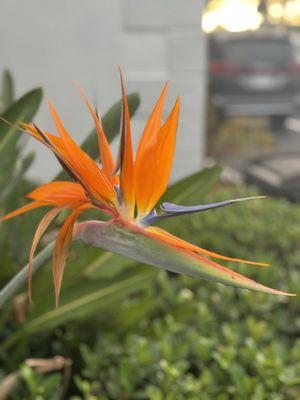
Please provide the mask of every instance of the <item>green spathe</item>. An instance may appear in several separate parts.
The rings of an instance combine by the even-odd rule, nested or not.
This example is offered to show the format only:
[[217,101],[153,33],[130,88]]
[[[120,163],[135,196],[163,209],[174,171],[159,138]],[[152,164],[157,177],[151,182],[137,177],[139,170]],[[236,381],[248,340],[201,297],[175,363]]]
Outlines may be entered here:
[[123,255],[137,261],[159,267],[172,272],[188,275],[195,278],[213,281],[236,287],[274,294],[286,295],[290,294],[272,289],[258,283],[216,263],[194,253],[181,250],[156,239],[148,234],[146,229],[140,228],[130,224],[115,220],[109,222],[89,221],[80,223],[77,227],[74,239],[80,240],[88,245],[98,247],[108,251]]

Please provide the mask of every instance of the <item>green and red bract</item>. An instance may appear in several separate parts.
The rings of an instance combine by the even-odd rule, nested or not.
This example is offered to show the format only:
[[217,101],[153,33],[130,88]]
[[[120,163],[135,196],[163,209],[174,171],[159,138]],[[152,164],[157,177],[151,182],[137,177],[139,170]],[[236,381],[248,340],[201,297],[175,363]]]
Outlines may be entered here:
[[183,242],[182,246],[163,239],[164,233],[162,230],[146,229],[121,221],[114,221],[105,222],[95,221],[89,221],[78,224],[75,230],[75,238],[83,241],[92,246],[99,247],[108,251],[124,255],[139,262],[146,263],[177,273],[185,274],[195,278],[210,280],[237,287],[250,289],[275,294],[287,294],[282,292],[269,288],[239,274],[204,257],[198,249],[198,253],[193,250],[193,245],[189,251],[189,246],[185,247]]
[[[63,125],[53,106],[49,103],[50,111],[56,125],[58,136],[41,129],[35,125],[22,124],[21,130],[32,136],[51,150],[74,182],[52,182],[39,187],[27,195],[32,202],[2,217],[1,222],[41,206],[53,206],[42,219],[37,228],[29,255],[29,271],[28,275],[29,297],[31,295],[32,262],[39,241],[51,223],[60,212],[66,209],[70,209],[70,214],[64,222],[57,236],[53,256],[53,275],[56,303],[58,302],[65,264],[69,248],[73,239],[80,240],[87,244],[126,256],[138,261],[163,268],[167,270],[238,287],[275,294],[290,295],[290,294],[266,287],[215,262],[211,258],[263,266],[266,264],[223,256],[201,248],[172,235],[163,229],[151,225],[162,219],[208,210],[255,198],[238,199],[191,207],[166,203],[162,204],[160,212],[156,211],[155,206],[167,187],[174,156],[180,101],[176,99],[173,109],[163,124],[162,120],[163,108],[167,88],[166,84],[145,126],[134,157],[131,134],[130,119],[123,79],[120,71],[122,95],[122,110],[120,134],[120,144],[118,158],[114,160],[99,117],[86,97],[82,94],[93,119],[98,137],[100,159],[100,163],[96,162],[75,143]],[[109,221],[88,221],[75,225],[76,219],[87,209],[96,209],[110,216]]]

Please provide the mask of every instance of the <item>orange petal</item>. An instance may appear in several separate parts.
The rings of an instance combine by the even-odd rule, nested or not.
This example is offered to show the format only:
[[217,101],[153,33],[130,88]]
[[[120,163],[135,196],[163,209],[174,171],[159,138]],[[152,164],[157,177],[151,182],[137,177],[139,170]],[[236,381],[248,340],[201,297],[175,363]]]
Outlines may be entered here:
[[37,188],[27,195],[27,197],[32,199],[54,205],[74,206],[82,203],[86,203],[89,201],[86,195],[84,190],[81,185],[76,183],[65,181],[56,181],[41,186]]
[[[42,142],[42,143],[47,144],[43,138],[40,134],[36,126],[32,126],[32,125],[26,123],[22,123],[22,125],[30,135]],[[56,148],[57,148],[63,152],[64,152],[64,145],[61,138],[58,137],[50,133],[43,130],[43,132],[50,142],[54,144]]]
[[159,135],[161,128],[163,107],[167,88],[167,84],[165,84],[161,94],[147,122],[138,145],[135,167],[135,188],[138,211],[139,215],[144,215],[151,211],[151,200],[152,194],[155,189],[156,181],[158,178],[156,173],[157,169],[157,152]]
[[53,106],[49,103],[50,111],[53,117],[60,135],[64,143],[68,160],[76,172],[81,182],[87,189],[90,195],[96,200],[101,202],[116,203],[116,194],[113,186],[104,173],[100,170],[95,162],[84,152],[80,148],[71,138],[60,120]]
[[26,132],[28,133],[35,138],[40,141],[44,143],[44,141],[41,137],[36,128],[29,124],[24,122],[21,124],[24,129],[25,127]]
[[76,172],[76,171],[68,159],[67,154],[64,143],[63,143],[62,139],[52,134],[42,130],[36,126],[32,126],[23,122],[23,126],[27,129],[26,133],[28,133],[48,147],[54,154],[62,166],[72,179],[76,181],[80,181],[80,177]]
[[30,252],[28,270],[28,292],[29,300],[32,301],[32,264],[35,253],[35,251],[41,238],[47,229],[50,224],[61,211],[62,211],[63,207],[56,207],[44,215],[44,216],[40,222],[35,233]]
[[120,148],[119,153],[120,175],[120,187],[122,195],[122,201],[124,202],[124,206],[127,208],[128,218],[131,219],[134,217],[135,200],[134,183],[134,166],[133,153],[129,112],[124,83],[120,67],[119,70],[121,83],[122,95],[122,108],[121,127]]
[[95,126],[98,137],[98,141],[100,156],[100,161],[102,165],[102,169],[104,173],[110,181],[114,184],[118,184],[118,179],[116,174],[114,174],[114,162],[109,143],[104,132],[100,118],[94,110],[89,101],[84,94],[80,87],[79,89],[81,94],[85,101],[94,121]]
[[198,254],[201,254],[226,261],[237,262],[253,265],[260,266],[267,266],[270,264],[255,262],[237,258],[233,258],[225,256],[209,251],[197,246],[183,240],[177,237],[172,235],[166,231],[158,227],[147,227],[146,230],[152,234],[152,236],[155,236],[160,239],[166,243],[178,248],[194,252]]
[[30,203],[15,210],[11,212],[0,218],[0,222],[2,222],[10,219],[14,217],[29,211],[36,208],[47,205],[47,203],[44,203],[39,201],[35,201],[31,203]]
[[176,139],[176,135],[178,123],[180,103],[179,98],[177,98],[173,109],[166,121],[159,132],[159,136],[157,140],[157,153],[156,170],[153,174],[155,179],[155,184],[152,191],[151,199],[149,203],[147,212],[153,209],[160,198],[165,191],[167,187],[170,175],[174,157]]
[[67,256],[72,240],[74,224],[76,220],[80,213],[78,211],[71,214],[65,221],[61,229],[60,230],[56,240],[54,252],[53,257],[53,276],[55,292],[55,298],[56,306],[58,306],[58,302],[64,269]]

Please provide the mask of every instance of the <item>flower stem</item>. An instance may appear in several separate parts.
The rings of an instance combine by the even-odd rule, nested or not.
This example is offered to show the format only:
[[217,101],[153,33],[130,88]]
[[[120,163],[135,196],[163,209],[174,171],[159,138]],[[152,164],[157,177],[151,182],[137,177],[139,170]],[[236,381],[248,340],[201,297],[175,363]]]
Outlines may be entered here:
[[[19,273],[12,278],[3,288],[0,292],[0,309],[23,287],[27,284],[28,276],[28,264],[21,269]],[[34,258],[32,266],[32,274],[34,274],[41,268],[51,259],[54,246],[54,242],[52,242],[46,247]]]

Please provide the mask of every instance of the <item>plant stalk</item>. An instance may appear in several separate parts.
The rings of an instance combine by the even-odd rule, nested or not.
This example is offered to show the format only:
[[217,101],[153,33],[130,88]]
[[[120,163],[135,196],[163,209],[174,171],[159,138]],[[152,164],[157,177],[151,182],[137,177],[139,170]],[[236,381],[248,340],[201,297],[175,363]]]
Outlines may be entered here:
[[[0,309],[2,309],[5,304],[23,287],[27,284],[28,276],[28,263],[22,270],[9,281],[0,292]],[[43,249],[34,259],[32,265],[32,276],[41,268],[46,265],[47,262],[51,259],[54,247],[54,242],[51,242],[48,246]]]

